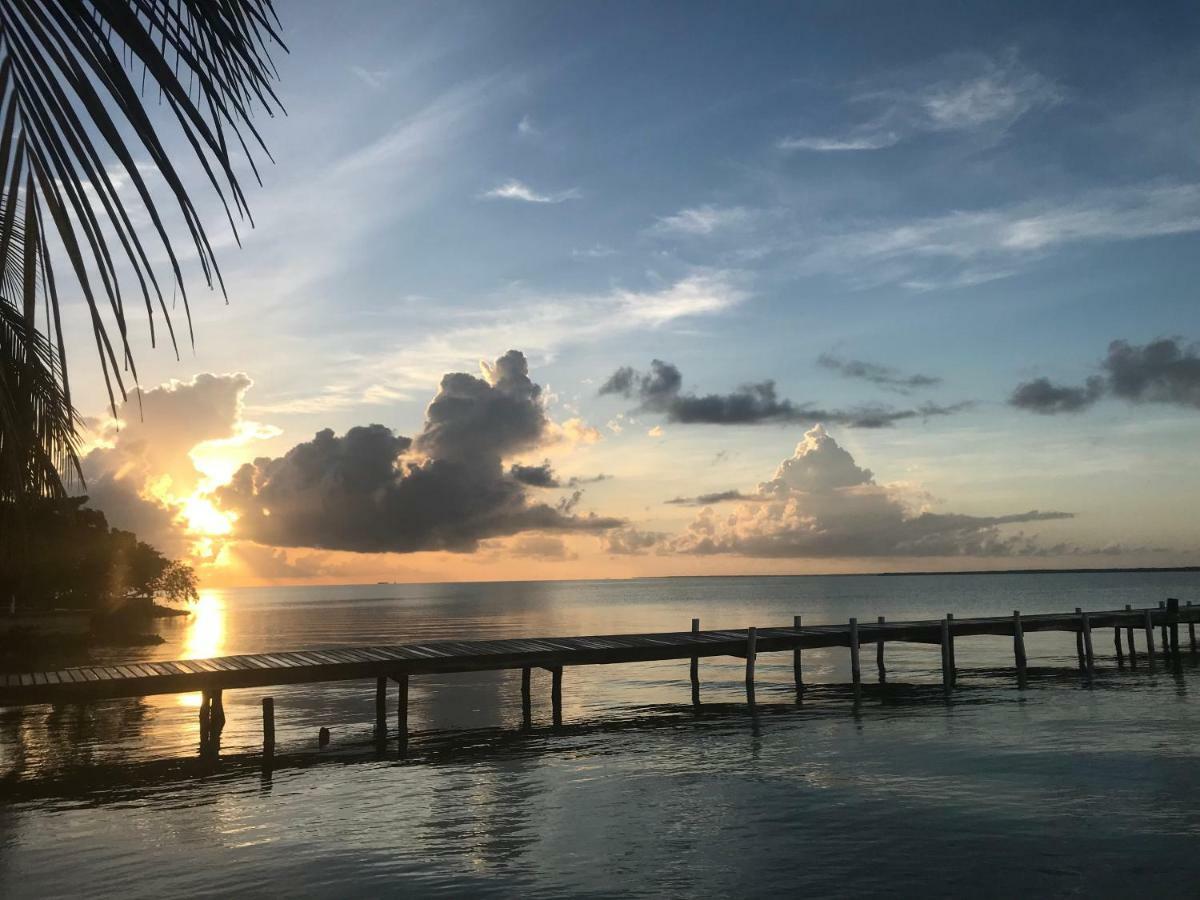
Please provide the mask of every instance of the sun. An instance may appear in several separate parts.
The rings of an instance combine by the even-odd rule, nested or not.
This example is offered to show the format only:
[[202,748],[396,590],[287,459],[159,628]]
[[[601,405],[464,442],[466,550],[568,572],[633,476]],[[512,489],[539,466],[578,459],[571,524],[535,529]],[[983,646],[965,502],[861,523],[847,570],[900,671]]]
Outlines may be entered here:
[[208,497],[198,492],[184,499],[180,507],[180,512],[188,532],[198,536],[223,536],[231,533],[236,519],[235,514],[219,510]]

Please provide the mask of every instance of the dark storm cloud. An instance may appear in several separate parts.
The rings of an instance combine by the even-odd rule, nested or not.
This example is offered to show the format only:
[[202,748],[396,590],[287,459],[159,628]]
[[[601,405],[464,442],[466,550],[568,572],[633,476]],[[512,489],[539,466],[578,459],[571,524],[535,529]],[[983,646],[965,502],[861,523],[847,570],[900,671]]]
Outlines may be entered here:
[[[474,551],[481,540],[528,531],[601,531],[620,526],[621,520],[573,514],[578,497],[556,507],[528,501],[525,483],[504,468],[503,456],[534,447],[547,435],[549,423],[540,400],[540,387],[530,380],[524,355],[512,350],[484,370],[484,378],[461,373],[447,374],[427,411],[425,427],[415,439],[401,436],[380,424],[350,428],[341,438],[328,428],[276,459],[263,458],[242,467],[216,497],[221,507],[238,513],[237,536],[273,546],[308,547],[359,552]],[[521,467],[525,476],[544,467]]]
[[884,388],[906,394],[915,389],[937,386],[942,383],[942,378],[921,374],[907,375],[890,367],[858,360],[845,360],[829,354],[822,354],[818,359],[818,365],[836,372],[848,378],[860,379]]
[[1020,384],[1010,397],[1010,405],[1044,414],[1084,411],[1106,395],[1137,404],[1156,403],[1200,409],[1200,355],[1195,344],[1185,345],[1180,338],[1162,338],[1140,346],[1121,340],[1111,342],[1106,356],[1099,366],[1104,374],[1089,377],[1084,384],[1077,386],[1054,384],[1044,377]]
[[613,479],[613,476],[604,473],[599,473],[592,476],[572,476],[566,483],[566,487],[575,487],[579,485],[597,483]]
[[664,414],[668,421],[683,424],[710,424],[733,425],[784,423],[809,424],[823,422],[862,428],[883,428],[905,420],[950,415],[970,405],[961,403],[945,406],[930,403],[907,409],[899,409],[878,405],[868,405],[845,409],[827,409],[778,398],[774,380],[746,384],[727,394],[699,394],[682,392],[682,375],[675,365],[654,359],[649,373],[640,373],[629,367],[619,368],[600,388],[599,394],[615,394],[638,400],[640,411]]

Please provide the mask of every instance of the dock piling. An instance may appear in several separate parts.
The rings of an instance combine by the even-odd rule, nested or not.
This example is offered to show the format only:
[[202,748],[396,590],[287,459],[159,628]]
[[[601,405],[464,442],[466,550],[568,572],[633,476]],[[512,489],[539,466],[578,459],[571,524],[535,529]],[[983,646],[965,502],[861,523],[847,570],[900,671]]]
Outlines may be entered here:
[[[1191,653],[1194,657],[1197,653],[1197,642],[1196,637],[1195,624],[1193,621],[1189,621],[1188,628]],[[1194,604],[1190,600],[1186,602],[1186,607],[1190,607]]]
[[1114,651],[1118,666],[1123,668],[1124,662],[1124,656],[1121,633],[1121,629],[1119,624],[1114,626],[1113,633]]
[[1178,622],[1180,601],[1176,598],[1169,598],[1166,602],[1167,616],[1169,623],[1169,653],[1177,664],[1180,659],[1179,634],[1179,626]]
[[1083,639],[1082,624],[1082,609],[1076,606],[1075,613],[1080,622],[1075,631],[1076,648],[1077,652],[1078,668],[1082,671],[1086,671],[1086,662]]
[[950,653],[950,621],[947,617],[941,621],[941,645],[942,677],[944,689],[948,695],[952,688]]
[[950,680],[951,686],[955,686],[957,682],[957,670],[955,648],[955,637],[953,628],[954,618],[953,613],[947,613],[946,618],[948,637],[948,655]]
[[1014,610],[1013,617],[1014,655],[1018,676],[1018,686],[1023,689],[1026,685],[1027,673],[1027,659],[1020,612]]
[[755,669],[757,638],[757,627],[750,627],[747,632],[746,657],[745,682],[747,702],[753,712],[755,705]]
[[522,668],[521,673],[522,728],[528,729],[532,727],[531,704],[531,668],[527,666]]
[[853,687],[856,698],[861,691],[861,676],[858,622],[857,618],[849,618],[849,644]]
[[375,723],[375,732],[377,740],[386,740],[387,731],[386,716],[387,679],[384,675],[376,678],[375,712],[376,716]]
[[1164,611],[1164,615],[1160,625],[1160,632],[1162,644],[1162,651],[1165,656],[1170,656],[1170,646],[1169,631],[1167,623],[1167,618],[1165,614],[1166,606],[1165,601],[1159,601],[1159,608]]
[[1151,610],[1147,609],[1144,614],[1144,624],[1146,637],[1148,666],[1152,672],[1155,666],[1155,651],[1153,623]]
[[[694,707],[700,707],[699,658],[693,656],[690,661],[690,670],[691,692],[692,703]],[[694,635],[700,631],[700,618],[692,618],[691,623],[691,631]]]
[[[797,695],[800,695],[804,689],[802,674],[802,653],[798,644],[793,651],[793,665],[794,681]],[[799,615],[795,615],[793,621],[793,627],[798,633],[801,629],[802,617]],[[1195,643],[1193,634],[1193,652],[1195,652]]]
[[881,615],[878,619],[879,632],[876,644],[876,657],[879,683],[883,684],[886,680],[885,655],[885,640],[884,635],[885,617]]
[[563,669],[560,665],[551,669],[552,675],[552,719],[554,727],[562,725],[562,679]]
[[[1127,621],[1126,630],[1126,635],[1130,665],[1132,669],[1137,667],[1137,656],[1135,640],[1135,631],[1132,622]],[[1132,604],[1125,604],[1126,611],[1132,612]]]
[[1081,630],[1083,637],[1086,667],[1085,672],[1089,682],[1092,678],[1094,674],[1094,653],[1092,635],[1090,621],[1088,613],[1084,612],[1081,615]]
[[272,697],[263,697],[262,702],[263,742],[263,750],[264,764],[269,764],[273,759],[275,744],[274,702]]
[[397,717],[398,739],[398,752],[401,757],[407,755],[409,735],[408,721],[409,693],[409,675],[407,671],[393,676],[393,680],[398,684],[398,708]]

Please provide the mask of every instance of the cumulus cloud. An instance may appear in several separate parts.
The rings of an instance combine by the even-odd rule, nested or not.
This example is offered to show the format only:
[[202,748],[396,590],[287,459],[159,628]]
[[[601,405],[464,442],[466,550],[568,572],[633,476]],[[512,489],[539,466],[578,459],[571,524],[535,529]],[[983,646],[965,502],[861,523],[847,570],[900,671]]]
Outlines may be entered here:
[[548,459],[539,465],[531,465],[513,464],[510,468],[510,476],[518,482],[532,487],[555,488],[560,486],[560,482]]
[[737,501],[752,502],[762,499],[754,495],[746,494],[736,488],[724,491],[702,494],[695,497],[676,497],[663,502],[669,505],[694,506],[706,506],[720,503]]
[[537,447],[551,430],[538,386],[529,378],[527,362],[519,351],[510,351],[476,375],[448,373],[427,410],[424,428],[415,438],[400,436],[380,424],[352,428],[339,438],[329,428],[277,458],[261,458],[240,468],[230,483],[215,493],[220,506],[238,514],[237,535],[270,546],[306,547],[357,552],[474,551],[482,540],[530,531],[603,531],[622,525],[618,519],[573,513],[577,495],[556,506],[529,500],[524,483],[504,468],[504,458]]
[[1042,414],[1079,412],[1088,409],[1104,396],[1110,396],[1136,404],[1165,404],[1200,409],[1200,353],[1196,344],[1185,344],[1181,338],[1162,338],[1140,346],[1119,339],[1110,343],[1107,354],[1100,365],[1103,374],[1088,377],[1083,384],[1077,386],[1056,384],[1043,377],[1019,384],[1010,397],[1010,405]]
[[554,193],[541,193],[522,182],[515,179],[511,179],[486,192],[482,196],[486,199],[506,199],[538,204],[555,204],[574,199],[578,199],[581,195],[577,187]]
[[578,555],[568,550],[565,542],[559,537],[535,534],[518,537],[504,549],[513,555],[547,561],[563,561],[576,559]]
[[822,354],[818,359],[818,365],[836,372],[848,378],[863,380],[884,388],[906,394],[915,389],[931,387],[941,384],[942,378],[920,374],[905,374],[891,367],[852,359],[842,359],[829,354]]
[[727,394],[697,394],[683,391],[681,373],[675,365],[655,359],[648,373],[641,373],[628,366],[617,369],[601,387],[598,393],[617,395],[637,400],[641,411],[666,415],[668,421],[686,424],[710,424],[731,425],[832,422],[852,427],[871,428],[889,427],[900,421],[950,415],[968,407],[966,403],[945,406],[928,403],[907,410],[878,405],[867,405],[849,409],[824,409],[779,398],[773,379],[744,385]]
[[753,502],[741,503],[730,512],[718,515],[711,507],[704,507],[684,534],[672,540],[669,548],[677,552],[788,558],[934,556],[1002,556],[1038,554],[1046,551],[1035,537],[1005,531],[1005,526],[1073,517],[1070,513],[1033,511],[995,516],[977,516],[914,510],[897,490],[878,484],[870,470],[858,466],[852,456],[819,425],[807,432],[792,456],[781,463],[772,479],[757,486]]
[[172,381],[141,393],[141,403],[133,396],[118,411],[118,419],[99,426],[94,447],[82,460],[90,506],[102,510],[113,526],[135,532],[144,540],[168,554],[179,555],[186,549],[182,504],[200,485],[206,475],[197,465],[199,448],[212,443],[237,443],[271,434],[268,428],[243,420],[243,396],[253,382],[244,374],[203,374],[188,381]]
[[664,533],[641,530],[631,527],[625,527],[610,531],[603,536],[603,548],[605,552],[614,555],[640,555],[657,546],[662,545],[668,536]]

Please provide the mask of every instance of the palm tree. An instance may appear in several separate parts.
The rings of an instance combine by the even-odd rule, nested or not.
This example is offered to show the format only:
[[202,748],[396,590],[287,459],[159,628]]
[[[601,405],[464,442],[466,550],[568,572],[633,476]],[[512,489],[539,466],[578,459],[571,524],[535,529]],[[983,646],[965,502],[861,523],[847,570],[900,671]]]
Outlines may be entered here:
[[[173,121],[203,175],[218,197],[236,238],[238,221],[251,220],[235,167],[243,159],[257,180],[256,152],[269,156],[253,120],[257,111],[283,111],[272,86],[277,74],[269,53],[282,45],[272,0],[0,0],[0,501],[28,495],[62,496],[72,475],[80,475],[76,450],[78,418],[72,409],[60,297],[70,283],[69,301],[77,291],[86,307],[112,409],[138,381],[125,300],[143,300],[152,347],[158,342],[158,315],[178,358],[178,340],[165,292],[178,292],[186,318],[188,342],[193,340],[185,276],[171,233],[184,234],[206,285],[225,291],[212,246],[179,167],[181,154],[163,144],[158,127],[163,118]],[[170,115],[153,120],[148,105],[165,106]]]

